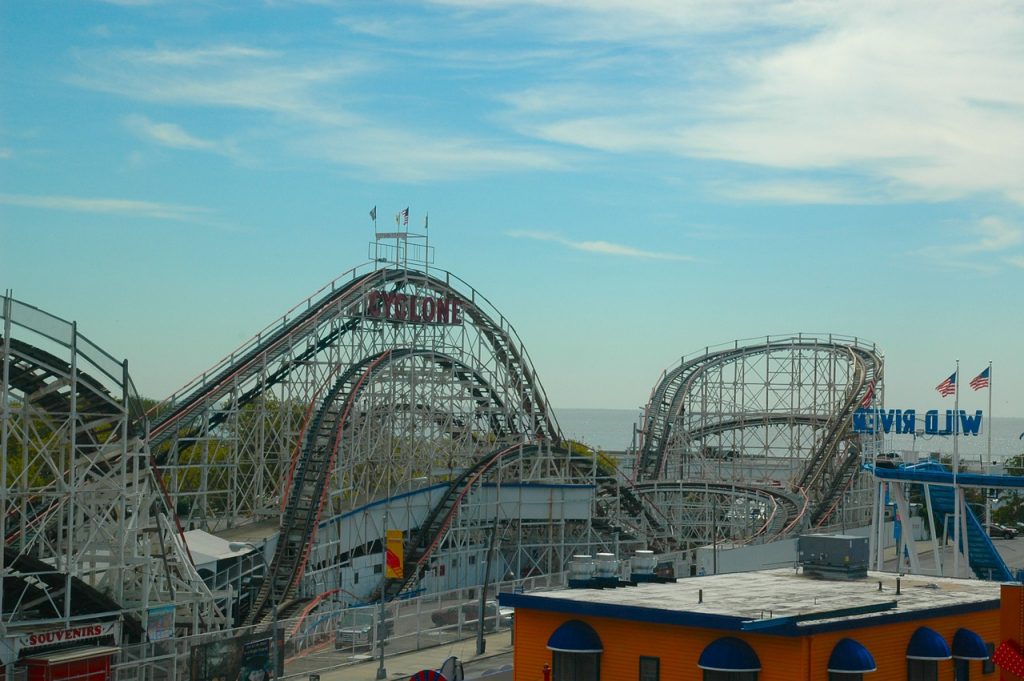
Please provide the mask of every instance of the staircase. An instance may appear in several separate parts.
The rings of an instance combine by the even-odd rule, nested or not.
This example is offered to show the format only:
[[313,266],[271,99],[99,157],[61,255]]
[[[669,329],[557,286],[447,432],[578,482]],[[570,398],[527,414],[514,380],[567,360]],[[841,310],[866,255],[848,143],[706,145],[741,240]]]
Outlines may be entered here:
[[[966,507],[967,543],[969,564],[976,576],[980,579],[1004,582],[1014,580],[1014,576],[996,549],[984,528],[969,507]],[[952,487],[944,485],[928,485],[929,493],[933,511],[940,520],[946,516],[953,517],[954,511],[954,493]],[[937,463],[921,464],[928,468],[914,467],[918,470],[934,470],[946,472],[944,467]],[[954,529],[952,521],[947,527],[948,538],[952,541],[954,537]]]

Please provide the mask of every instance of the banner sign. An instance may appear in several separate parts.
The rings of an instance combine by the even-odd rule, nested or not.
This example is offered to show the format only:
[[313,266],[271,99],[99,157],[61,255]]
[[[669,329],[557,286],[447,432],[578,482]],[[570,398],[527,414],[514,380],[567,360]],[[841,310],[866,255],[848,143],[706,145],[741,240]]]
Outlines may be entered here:
[[[269,632],[241,637],[221,640],[195,646],[191,650],[190,681],[230,681],[235,680],[248,681],[257,679],[264,681],[280,678],[283,674],[283,656],[278,655],[278,668],[275,673],[273,662],[272,638]],[[283,631],[278,630],[278,650],[283,652]]]
[[174,625],[176,606],[172,604],[168,605],[153,607],[148,609],[147,626],[147,636],[149,641],[153,642],[172,638],[174,634]]
[[978,436],[982,423],[984,413],[978,409],[972,416],[965,410],[946,410],[941,420],[939,410],[930,410],[924,413],[924,428],[922,432],[916,429],[917,413],[915,409],[896,409],[858,408],[853,415],[853,429],[855,433],[873,434],[877,433],[916,434],[947,436],[954,435],[954,428],[958,434]]
[[385,577],[388,579],[399,579],[403,578],[404,572],[404,547],[403,532],[400,530],[386,530],[386,572]]
[[18,638],[18,649],[26,649],[36,647],[53,645],[66,642],[70,643],[114,635],[116,642],[117,622],[102,622],[82,625],[66,629],[36,631],[24,634]]

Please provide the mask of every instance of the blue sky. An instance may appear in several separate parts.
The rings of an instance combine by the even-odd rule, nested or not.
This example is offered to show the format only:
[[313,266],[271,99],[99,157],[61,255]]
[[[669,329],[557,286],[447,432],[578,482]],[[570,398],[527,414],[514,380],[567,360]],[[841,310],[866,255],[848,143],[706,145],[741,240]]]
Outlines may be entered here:
[[[128,364],[142,393],[162,398],[326,282],[366,259],[374,204],[384,220],[408,204],[414,226],[429,212],[436,263],[477,287],[516,326],[556,407],[639,408],[662,370],[705,345],[772,334],[831,332],[875,341],[887,356],[887,404],[921,409],[952,406],[932,389],[961,361],[964,383],[993,360],[995,416],[1024,416],[1024,7],[1012,2],[731,2],[674,0],[359,2],[164,2],[136,0],[54,3],[14,0],[0,4],[0,284],[20,299],[78,323],[82,332]],[[966,391],[962,406],[985,409],[986,396]]]

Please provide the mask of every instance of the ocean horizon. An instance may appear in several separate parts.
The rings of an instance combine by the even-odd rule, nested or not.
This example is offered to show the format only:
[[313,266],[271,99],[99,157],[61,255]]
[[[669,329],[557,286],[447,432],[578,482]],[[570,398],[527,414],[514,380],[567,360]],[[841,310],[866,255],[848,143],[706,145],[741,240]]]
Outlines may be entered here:
[[[583,442],[593,447],[609,451],[623,451],[631,445],[633,437],[633,428],[639,423],[641,409],[614,409],[556,408],[554,411],[565,437]],[[984,462],[988,449],[988,428],[992,429],[991,448],[993,462],[1024,453],[1024,418],[995,417],[983,419],[981,430],[977,436],[961,436],[958,441],[959,455],[966,465],[976,460],[979,464]],[[953,449],[953,438],[949,436],[929,435],[922,436],[904,435],[885,435],[885,449],[910,452],[952,454]]]

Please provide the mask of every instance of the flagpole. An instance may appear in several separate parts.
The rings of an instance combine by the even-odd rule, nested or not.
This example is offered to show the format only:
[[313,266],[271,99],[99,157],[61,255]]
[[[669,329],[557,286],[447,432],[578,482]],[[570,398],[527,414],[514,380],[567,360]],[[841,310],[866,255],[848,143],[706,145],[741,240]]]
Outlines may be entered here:
[[[991,439],[992,435],[992,389],[991,385],[992,377],[992,361],[990,360],[988,368],[988,423],[986,428],[987,432],[987,442],[986,475],[992,475]],[[990,488],[985,488],[986,533],[991,524],[991,515]]]
[[954,491],[954,577],[960,578],[961,529],[962,513],[962,498],[961,491],[957,483],[959,460],[958,442],[959,378],[959,362],[957,358],[954,384],[955,396],[953,427],[953,443],[952,476]]
[[992,433],[992,362],[990,359],[988,367],[988,417],[989,421],[987,431],[987,463],[990,473],[992,462],[991,455]]

